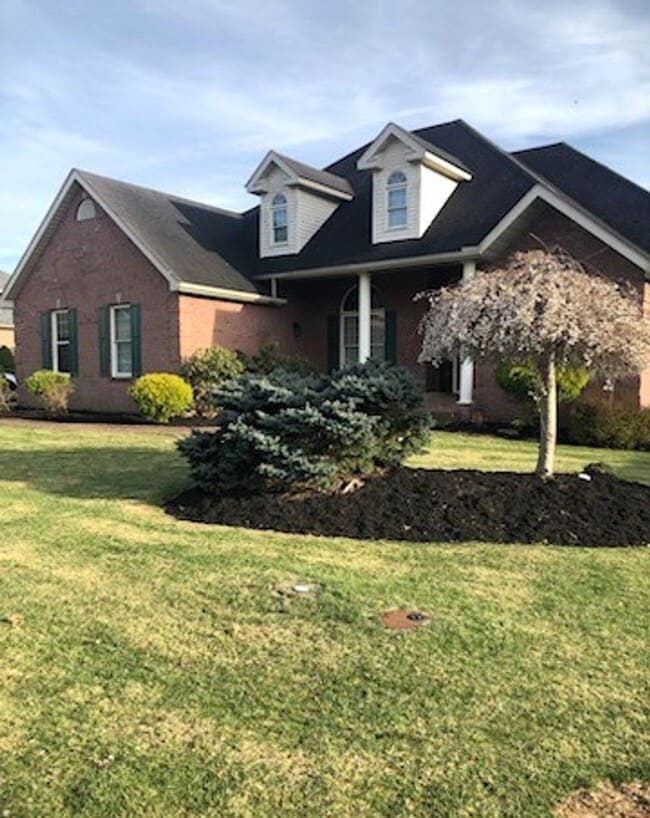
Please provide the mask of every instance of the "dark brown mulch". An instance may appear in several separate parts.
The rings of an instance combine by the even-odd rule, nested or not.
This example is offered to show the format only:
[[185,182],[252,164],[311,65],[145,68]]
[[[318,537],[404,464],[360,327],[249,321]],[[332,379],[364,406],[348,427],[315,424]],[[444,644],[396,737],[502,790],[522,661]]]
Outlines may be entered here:
[[449,471],[398,468],[386,474],[368,479],[362,487],[348,494],[310,495],[295,497],[268,494],[249,497],[210,497],[193,488],[170,501],[165,508],[181,519],[287,532],[368,539],[383,539],[417,541],[480,541],[595,546],[646,545],[650,543],[650,487],[620,480],[608,474],[592,473],[590,482],[573,475],[560,475],[546,483],[530,474],[460,470]]

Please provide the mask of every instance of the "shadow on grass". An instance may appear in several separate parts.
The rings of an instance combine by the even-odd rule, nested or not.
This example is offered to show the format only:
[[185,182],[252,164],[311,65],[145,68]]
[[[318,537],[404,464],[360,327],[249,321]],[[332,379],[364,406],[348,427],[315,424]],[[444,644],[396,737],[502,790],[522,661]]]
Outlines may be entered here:
[[50,450],[14,450],[10,452],[0,452],[0,485],[5,481],[25,482],[30,488],[47,493],[77,498],[136,499],[158,504],[187,486],[188,476],[184,461],[175,450],[164,451],[142,447],[124,448],[85,448],[81,447]]

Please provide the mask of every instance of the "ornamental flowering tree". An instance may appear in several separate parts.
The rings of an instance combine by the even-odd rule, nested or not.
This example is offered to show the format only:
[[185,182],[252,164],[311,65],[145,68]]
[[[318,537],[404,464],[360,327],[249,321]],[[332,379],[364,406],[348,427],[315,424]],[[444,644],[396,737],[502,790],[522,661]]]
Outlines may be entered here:
[[436,365],[457,355],[479,358],[489,357],[516,363],[530,362],[538,371],[540,388],[534,396],[540,417],[540,443],[536,474],[546,479],[553,475],[557,427],[557,366],[568,366],[587,369],[592,375],[610,379],[637,373],[650,366],[650,322],[644,318],[639,297],[632,287],[617,284],[600,276],[588,274],[578,262],[562,249],[516,252],[499,268],[477,273],[470,281],[416,296],[429,299],[429,308],[418,327],[423,339],[419,361]]

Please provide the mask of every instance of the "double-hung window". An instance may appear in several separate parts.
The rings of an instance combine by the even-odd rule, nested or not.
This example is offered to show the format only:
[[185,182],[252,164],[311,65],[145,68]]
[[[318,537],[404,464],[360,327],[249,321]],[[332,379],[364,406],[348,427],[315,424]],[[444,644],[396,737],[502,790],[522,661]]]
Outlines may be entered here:
[[288,216],[287,201],[284,194],[278,193],[273,198],[271,204],[272,236],[272,243],[276,245],[279,244],[286,244],[288,241]]
[[407,226],[407,180],[405,174],[400,171],[395,171],[390,174],[387,184],[387,221],[389,229],[397,229]]
[[129,304],[121,304],[110,307],[110,332],[111,354],[111,376],[115,378],[130,378],[133,374],[133,361],[131,308]]
[[52,369],[58,372],[67,373],[71,373],[71,335],[70,316],[68,310],[55,310],[51,312],[51,343],[52,347],[51,351]]

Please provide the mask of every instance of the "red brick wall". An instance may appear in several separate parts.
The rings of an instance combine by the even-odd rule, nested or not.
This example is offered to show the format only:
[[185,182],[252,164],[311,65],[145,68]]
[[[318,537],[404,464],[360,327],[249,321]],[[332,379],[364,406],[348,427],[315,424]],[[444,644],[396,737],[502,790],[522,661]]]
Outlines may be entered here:
[[[71,408],[105,411],[133,411],[135,407],[128,395],[129,380],[113,380],[99,375],[99,344],[96,308],[121,301],[141,304],[142,371],[175,371],[179,365],[177,296],[169,291],[168,284],[139,251],[98,207],[96,219],[80,222],[75,221],[76,208],[81,196],[80,190],[72,198],[46,248],[22,286],[15,300],[16,360],[18,377],[22,379],[41,366],[39,327],[39,312],[48,310],[73,307],[77,309],[78,333],[79,375],[75,380],[75,392],[71,400]],[[21,389],[21,402],[34,406],[34,400]]]
[[297,304],[277,306],[240,303],[186,295],[179,295],[180,356],[183,360],[200,348],[218,345],[250,354],[256,352],[261,345],[276,341],[283,352],[290,354],[304,354],[302,346],[297,336],[300,332],[293,326],[299,319]]

